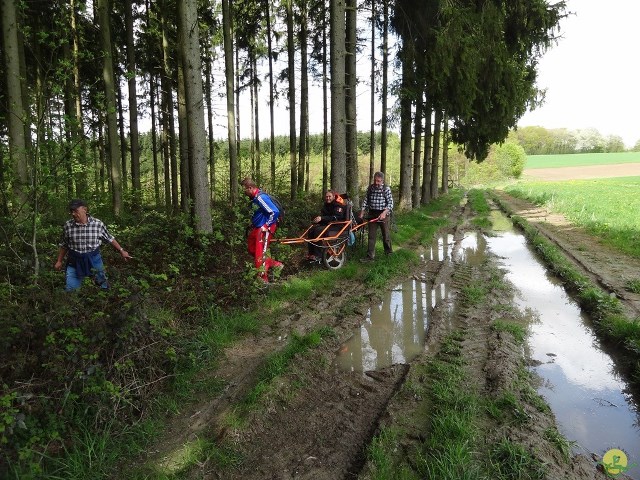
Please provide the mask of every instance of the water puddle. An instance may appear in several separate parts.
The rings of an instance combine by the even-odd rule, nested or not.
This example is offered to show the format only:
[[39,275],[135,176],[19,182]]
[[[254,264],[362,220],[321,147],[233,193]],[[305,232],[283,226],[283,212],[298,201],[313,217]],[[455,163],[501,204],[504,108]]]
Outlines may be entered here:
[[[602,456],[610,449],[620,449],[626,453],[632,468],[625,473],[640,480],[640,442],[640,424],[636,405],[629,392],[628,384],[618,371],[612,359],[595,336],[588,319],[563,289],[559,281],[548,272],[529,247],[523,235],[515,231],[509,219],[499,212],[492,212],[493,232],[490,237],[469,232],[462,240],[453,260],[453,235],[444,235],[436,239],[425,255],[434,261],[453,261],[477,266],[485,262],[488,250],[498,256],[508,279],[518,290],[516,301],[519,308],[528,314],[530,335],[525,346],[535,366],[531,368],[541,380],[538,391],[547,401],[556,417],[561,432],[570,441],[575,442],[574,453],[595,453]],[[426,272],[421,276],[406,281],[387,293],[381,303],[368,311],[365,322],[342,347],[336,359],[336,366],[344,371],[365,372],[409,361],[423,350],[431,309],[441,305],[451,309],[451,299],[448,284],[438,283],[429,288],[434,273]]]
[[[507,278],[515,285],[519,292],[517,303],[520,308],[531,313],[531,322],[529,326],[528,353],[536,365],[533,369],[542,381],[538,391],[548,402],[557,419],[560,430],[568,440],[576,442],[575,453],[593,452],[601,456],[610,449],[617,448],[626,452],[630,464],[640,463],[640,433],[637,408],[630,394],[627,382],[622,378],[609,354],[605,352],[592,330],[589,318],[583,315],[579,307],[566,293],[556,278],[549,274],[530,249],[524,237],[507,227],[486,240],[488,248],[502,259],[501,264],[507,271]],[[640,478],[640,468],[636,466],[626,472],[634,478]]]
[[422,351],[428,323],[428,311],[431,306],[430,294],[425,283],[417,279],[412,279],[401,284],[387,294],[379,305],[370,309],[363,324],[342,347],[337,357],[336,364],[343,371],[362,372],[384,368],[399,363],[407,363]]
[[[430,288],[427,279],[429,275],[425,273],[421,276],[405,281],[386,293],[381,303],[370,308],[363,324],[346,343],[342,345],[335,362],[336,367],[342,370],[362,373],[367,371],[385,368],[394,364],[407,363],[423,351],[430,310],[443,302],[449,303],[450,294],[449,286],[444,283],[439,283]],[[431,260],[440,261],[450,261],[454,242],[453,235],[446,234],[435,239],[428,253]]]

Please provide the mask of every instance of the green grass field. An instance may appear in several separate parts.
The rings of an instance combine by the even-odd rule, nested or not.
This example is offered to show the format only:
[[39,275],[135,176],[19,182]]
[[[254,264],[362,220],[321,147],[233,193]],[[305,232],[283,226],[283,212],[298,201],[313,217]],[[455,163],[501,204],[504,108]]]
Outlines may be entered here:
[[577,180],[558,182],[522,182],[509,187],[505,190],[512,195],[527,199],[540,205],[544,205],[553,211],[564,214],[571,222],[584,227],[591,233],[599,237],[606,243],[626,253],[640,258],[640,194],[640,177],[624,177],[607,179]]
[[548,155],[536,155],[528,156],[525,165],[525,169],[540,168],[552,168],[567,167],[630,163],[640,163],[640,152],[622,152],[618,153],[600,153],[578,154]]

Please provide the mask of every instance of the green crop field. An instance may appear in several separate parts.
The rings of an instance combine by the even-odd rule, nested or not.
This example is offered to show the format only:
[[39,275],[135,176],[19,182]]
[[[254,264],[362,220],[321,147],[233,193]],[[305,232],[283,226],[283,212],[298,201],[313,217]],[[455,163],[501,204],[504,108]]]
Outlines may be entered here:
[[618,153],[597,153],[575,154],[539,155],[532,155],[527,157],[525,169],[540,168],[568,167],[610,164],[635,163],[640,163],[640,152],[620,152]]
[[572,222],[585,228],[608,244],[624,252],[640,258],[640,193],[640,177],[625,177],[621,178],[565,181],[559,182],[522,182],[509,187],[505,190],[512,195],[527,199],[564,215]]

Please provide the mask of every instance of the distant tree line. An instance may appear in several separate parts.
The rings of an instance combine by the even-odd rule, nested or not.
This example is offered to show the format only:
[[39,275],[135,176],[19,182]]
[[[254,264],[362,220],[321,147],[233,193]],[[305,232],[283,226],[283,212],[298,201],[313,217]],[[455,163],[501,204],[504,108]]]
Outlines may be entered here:
[[[617,135],[603,136],[594,128],[576,130],[560,129],[549,129],[538,126],[520,127],[510,133],[509,138],[519,143],[524,149],[527,155],[555,154],[590,153],[609,153],[622,152],[626,150],[623,139]],[[640,139],[631,150],[640,152]]]

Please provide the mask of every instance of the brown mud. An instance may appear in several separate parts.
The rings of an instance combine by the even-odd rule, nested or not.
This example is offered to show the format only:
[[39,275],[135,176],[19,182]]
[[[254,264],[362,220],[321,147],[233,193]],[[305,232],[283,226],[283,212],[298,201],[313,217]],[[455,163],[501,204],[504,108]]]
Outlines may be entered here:
[[[190,448],[199,438],[236,451],[241,460],[237,466],[221,468],[212,457],[190,468],[186,478],[225,479],[329,479],[371,478],[374,467],[366,461],[366,448],[382,426],[399,426],[405,433],[399,441],[397,454],[409,464],[424,435],[424,403],[406,385],[428,382],[418,367],[428,362],[438,351],[443,338],[454,329],[464,330],[463,357],[466,361],[467,380],[474,390],[490,398],[514,389],[521,392],[521,401],[528,421],[518,424],[486,423],[481,440],[486,448],[506,437],[523,445],[548,467],[547,479],[598,479],[607,477],[597,467],[597,458],[579,455],[567,462],[543,433],[556,425],[552,415],[540,411],[527,403],[524,391],[514,386],[518,367],[526,364],[522,349],[510,335],[490,328],[495,319],[517,320],[517,309],[494,308],[512,303],[511,293],[496,290],[485,306],[478,308],[461,308],[458,299],[461,289],[472,281],[490,281],[486,276],[499,270],[497,258],[489,258],[486,264],[476,266],[449,260],[424,260],[397,282],[411,277],[424,279],[429,288],[444,282],[450,288],[449,300],[435,305],[431,312],[424,351],[407,365],[398,365],[365,374],[339,371],[334,366],[335,357],[341,346],[363,322],[370,303],[376,301],[376,291],[365,289],[361,284],[336,286],[332,291],[317,292],[302,305],[292,304],[285,310],[291,312],[271,321],[258,336],[245,338],[227,350],[217,370],[211,374],[225,383],[226,389],[217,398],[199,398],[170,420],[165,434],[138,464],[154,465],[154,470],[169,474],[179,470]],[[604,287],[622,299],[630,312],[639,310],[638,298],[625,291],[621,280],[633,268],[638,273],[638,263],[608,249],[557,216],[498,191],[499,200],[513,213],[525,217]],[[267,356],[282,349],[292,334],[306,334],[324,326],[332,327],[335,334],[309,353],[299,358],[287,374],[277,379],[275,387],[249,416],[248,422],[241,427],[229,421],[237,405],[255,384],[259,367]],[[471,211],[462,205],[451,213],[457,227],[445,233],[453,235],[453,258],[466,230],[470,230]],[[423,253],[419,245],[404,245]]]

